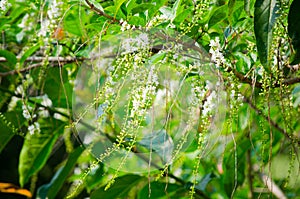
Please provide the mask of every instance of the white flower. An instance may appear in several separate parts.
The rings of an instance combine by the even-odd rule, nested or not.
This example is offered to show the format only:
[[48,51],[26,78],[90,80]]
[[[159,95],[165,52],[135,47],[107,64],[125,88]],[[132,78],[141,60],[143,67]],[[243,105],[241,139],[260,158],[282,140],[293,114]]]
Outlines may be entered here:
[[121,29],[121,31],[129,30],[131,28],[130,24],[126,23],[128,22],[121,19],[120,22],[122,24]]
[[212,112],[215,108],[216,106],[214,102],[216,100],[217,96],[215,91],[212,91],[210,95],[208,96],[206,101],[205,102],[203,106],[203,110],[202,113],[204,117],[212,113]]
[[55,21],[54,20],[60,16],[60,9],[59,7],[61,3],[62,5],[62,2],[57,3],[57,1],[55,0],[53,0],[51,4],[50,5],[49,10],[48,8],[47,14],[49,18],[51,21],[51,22],[55,23]]
[[31,116],[29,112],[28,107],[27,108],[24,104],[22,107],[23,112],[22,113],[24,118],[27,119],[31,119]]
[[42,21],[41,24],[40,33],[39,31],[38,36],[45,37],[46,37],[47,31],[48,33],[49,24],[50,24],[49,20],[46,19]]
[[10,2],[9,4],[7,0],[0,0],[0,10],[4,11],[8,10],[6,9],[11,6]]
[[215,40],[211,40],[209,45],[210,47],[209,53],[211,54],[211,61],[215,63],[218,68],[223,64],[225,63],[225,59],[221,51],[222,50],[220,45],[220,41],[218,37],[216,37]]
[[40,133],[40,126],[38,122],[33,123],[32,125],[28,126],[28,130],[30,135],[33,135],[35,133]]
[[43,106],[50,107],[52,106],[52,102],[48,97],[47,95],[43,95],[42,98],[42,102],[41,103]]
[[137,36],[136,40],[137,44],[140,48],[144,48],[148,46],[149,42],[149,39],[147,34],[145,33],[141,33],[141,34]]
[[19,85],[16,89],[15,92],[15,94],[20,95],[22,95],[23,97],[24,93],[25,95],[23,85]]

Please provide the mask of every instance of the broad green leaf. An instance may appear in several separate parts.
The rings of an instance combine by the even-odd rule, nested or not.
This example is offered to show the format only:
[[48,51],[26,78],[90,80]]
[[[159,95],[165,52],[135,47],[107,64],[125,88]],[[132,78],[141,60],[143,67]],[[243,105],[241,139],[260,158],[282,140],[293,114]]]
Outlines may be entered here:
[[114,0],[114,17],[116,17],[119,10],[121,6],[126,0]]
[[300,1],[298,0],[294,0],[291,5],[290,8],[288,16],[288,34],[292,41],[293,48],[295,52],[291,61],[291,63],[292,65],[297,64],[300,62]]
[[40,48],[41,44],[39,43],[37,43],[37,44],[29,48],[23,55],[20,59],[20,65],[22,66],[28,57],[32,55],[34,53]]
[[39,171],[43,167],[47,160],[52,150],[52,148],[59,135],[63,132],[64,128],[64,124],[56,120],[52,122],[47,124],[41,124],[41,132],[37,134],[37,132],[32,135],[28,133],[25,138],[25,140],[20,154],[19,163],[19,173],[20,177],[19,182],[22,187],[27,183],[31,176]]
[[166,4],[168,1],[166,0],[156,0],[155,2],[156,6],[150,9],[149,8],[148,15],[148,20],[151,20],[162,6]]
[[104,186],[93,192],[92,193],[90,197],[91,199],[108,198],[126,198],[126,195],[127,197],[129,191],[136,186],[139,182],[147,180],[146,179],[146,178],[141,176],[135,175],[125,175],[115,179],[115,183],[106,191],[104,190],[105,186]]
[[184,9],[183,11],[178,14],[174,20],[174,22],[179,23],[183,22],[192,12],[192,8],[187,8],[189,9]]
[[54,199],[61,188],[66,181],[67,178],[70,173],[74,168],[78,158],[82,153],[85,150],[81,147],[78,147],[70,154],[67,161],[65,165],[60,168],[55,174],[51,180],[51,182],[40,187],[39,188],[37,192],[38,197],[42,199]]
[[0,57],[5,57],[6,59],[7,64],[4,65],[7,66],[11,69],[14,69],[15,65],[16,65],[17,59],[14,53],[11,52],[6,50],[0,50]]
[[150,61],[152,64],[156,64],[160,61],[161,61],[165,58],[166,54],[165,52],[161,53],[157,53],[153,55],[150,59]]
[[231,16],[233,13],[234,8],[236,1],[237,0],[229,0],[228,5],[228,17],[231,18]]
[[129,0],[126,4],[127,16],[130,12],[131,14],[131,10],[135,7],[139,5],[138,4],[137,5],[136,0]]
[[18,123],[21,124],[25,121],[24,120],[23,117],[17,117],[22,114],[21,113],[21,112],[14,111],[16,112],[12,112],[0,113],[0,125],[1,129],[0,138],[0,152],[2,151],[15,134],[13,132],[13,128],[17,128],[18,127]]
[[70,108],[72,104],[72,87],[68,80],[68,74],[65,68],[53,67],[48,69],[47,77],[46,78],[44,88],[44,92],[47,93],[48,97],[52,100],[53,106],[65,108],[69,105]]
[[90,0],[91,3],[98,9],[104,12],[104,10],[100,3],[98,3],[98,2],[94,0]]
[[272,35],[273,29],[277,16],[276,12],[278,9],[277,5],[276,0],[258,0],[255,2],[254,21],[254,28],[256,39],[257,48],[259,56],[260,61],[266,71],[270,72],[271,68],[270,56],[272,41]]
[[226,18],[228,10],[228,6],[226,5],[224,5],[217,8],[217,9],[213,11],[210,18],[208,22],[208,27],[210,28],[216,24],[220,22]]
[[174,20],[179,13],[178,14],[179,7],[181,3],[181,0],[176,0],[176,1],[173,6],[172,11],[173,17],[172,18],[172,22]]
[[64,19],[64,30],[77,36],[82,36],[83,34],[83,32],[81,24],[83,23],[81,19],[80,20],[78,14],[74,14],[71,12],[69,12]]
[[146,24],[145,19],[144,19],[141,17],[136,16],[132,16],[132,18],[131,16],[128,22],[129,24],[137,26],[144,26]]
[[135,15],[133,14],[144,12],[154,7],[154,5],[150,3],[144,3],[142,4],[141,4],[133,8],[132,9],[132,15]]

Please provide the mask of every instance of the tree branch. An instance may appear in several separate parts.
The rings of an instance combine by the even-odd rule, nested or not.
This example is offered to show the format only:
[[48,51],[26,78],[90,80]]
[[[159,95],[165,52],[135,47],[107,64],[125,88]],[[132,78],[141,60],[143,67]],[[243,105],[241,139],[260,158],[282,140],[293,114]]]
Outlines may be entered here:
[[270,121],[270,125],[276,129],[282,134],[289,140],[293,143],[297,143],[300,147],[300,141],[296,138],[295,138],[291,135],[290,135],[274,121],[268,118],[268,116],[264,115],[262,111],[257,107],[253,104],[251,100],[245,96],[244,95],[243,101],[249,105],[256,113],[257,115],[261,115],[266,121]]
[[[40,63],[31,64],[31,65],[25,68],[20,69],[16,70],[13,70],[5,72],[0,72],[0,77],[6,77],[4,76],[14,75],[20,73],[26,72],[35,68],[42,66],[42,63],[45,59],[45,57],[38,57],[34,56],[32,57],[28,57],[25,61],[25,63],[40,62]],[[81,58],[71,57],[50,57],[46,59],[49,60],[47,61],[53,64],[56,63],[62,64],[71,63],[78,61],[82,61],[87,59],[86,58],[80,57]],[[4,57],[0,57],[0,62],[5,62],[7,61]],[[17,57],[18,60],[21,58]]]
[[108,19],[109,19],[113,22],[120,22],[116,19],[114,18],[116,17],[113,17],[105,13],[101,10],[98,8],[92,3],[88,0],[85,0],[86,4],[90,7],[90,9],[98,14],[98,15],[103,16]]

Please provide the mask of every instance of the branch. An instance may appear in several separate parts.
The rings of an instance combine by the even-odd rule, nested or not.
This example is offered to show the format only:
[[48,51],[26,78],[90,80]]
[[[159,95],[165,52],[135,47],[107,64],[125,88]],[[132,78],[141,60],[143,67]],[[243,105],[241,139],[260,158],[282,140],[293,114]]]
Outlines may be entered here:
[[96,12],[98,15],[106,17],[108,19],[112,20],[112,22],[120,22],[116,19],[114,18],[116,17],[113,17],[105,13],[101,10],[98,8],[92,3],[88,0],[85,0],[85,1],[92,11]]
[[262,111],[257,107],[253,104],[251,100],[245,96],[244,95],[243,101],[248,104],[249,104],[250,107],[255,111],[257,115],[261,115],[265,120],[270,121],[270,125],[276,129],[282,134],[289,140],[293,143],[297,143],[300,147],[300,142],[297,138],[293,138],[292,135],[290,135],[274,121],[269,118],[267,117],[269,116],[264,115]]
[[287,199],[287,198],[282,191],[275,183],[270,177],[263,173],[260,174],[261,179],[263,182],[267,187],[270,192],[274,194],[277,198],[282,199]]
[[[30,66],[25,68],[13,70],[6,72],[0,72],[0,77],[6,77],[4,76],[14,75],[20,73],[26,72],[35,68],[42,66],[42,63],[45,59],[45,57],[38,57],[32,56],[34,57],[28,57],[25,61],[26,63],[37,62],[41,62],[39,63],[31,64]],[[53,64],[56,63],[63,64],[68,63],[72,63],[78,61],[82,61],[86,59],[87,58],[79,57],[81,58],[67,57],[50,57],[46,59],[51,63]],[[0,62],[5,62],[7,61],[4,57],[0,57]],[[17,57],[18,60],[21,58]]]

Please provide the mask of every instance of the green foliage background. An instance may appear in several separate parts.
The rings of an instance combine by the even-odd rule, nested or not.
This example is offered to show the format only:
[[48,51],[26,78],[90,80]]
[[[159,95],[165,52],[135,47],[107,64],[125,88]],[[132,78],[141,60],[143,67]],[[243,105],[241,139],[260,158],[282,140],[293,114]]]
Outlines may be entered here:
[[[8,182],[31,191],[34,198],[148,198],[300,198],[299,159],[299,137],[300,125],[299,120],[300,90],[299,65],[300,7],[299,0],[218,0],[214,1],[198,0],[125,0],[101,1],[93,0],[79,1],[75,0],[58,2],[50,0],[40,1],[2,0],[0,14],[0,153],[0,182]],[[122,32],[124,28],[142,30],[149,27],[175,31],[191,38],[211,54],[211,41],[219,37],[221,52],[224,58],[217,68],[219,76],[223,78],[224,88],[228,95],[226,103],[228,107],[224,128],[219,130],[221,142],[227,143],[224,147],[203,156],[199,155],[202,151],[201,139],[195,135],[195,140],[186,151],[180,153],[178,159],[163,170],[142,174],[135,174],[115,171],[96,159],[76,138],[76,134],[71,127],[74,123],[72,111],[72,95],[76,74],[84,61],[89,61],[92,50],[101,39],[106,40]],[[23,197],[22,194],[4,193],[0,186],[0,193],[3,198]],[[152,54],[153,61],[165,58]],[[205,130],[198,128],[198,134],[204,134]],[[47,116],[41,115],[41,111],[47,111]],[[49,98],[53,104],[45,104]],[[117,135],[113,135],[112,139],[116,141]],[[37,129],[30,134],[32,128]],[[27,110],[29,115],[23,114]]]

